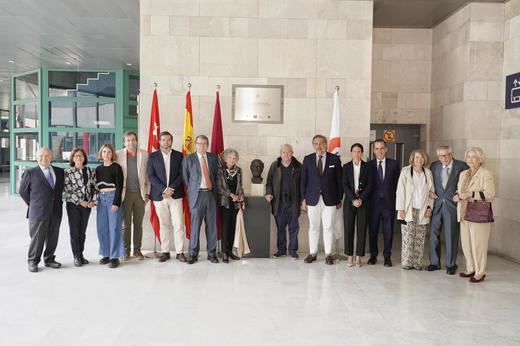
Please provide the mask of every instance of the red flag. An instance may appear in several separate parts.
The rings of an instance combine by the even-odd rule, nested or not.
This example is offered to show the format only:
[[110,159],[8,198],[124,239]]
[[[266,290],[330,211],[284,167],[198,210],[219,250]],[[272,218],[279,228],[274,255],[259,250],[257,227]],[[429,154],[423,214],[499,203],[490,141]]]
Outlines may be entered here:
[[[148,153],[150,154],[154,151],[159,150],[159,142],[160,126],[159,109],[157,93],[157,89],[154,89],[151,112],[149,132],[148,143]],[[151,201],[150,210],[150,221],[152,225],[155,235],[159,242],[161,241],[160,236],[160,225],[153,201]]]
[[[194,139],[193,120],[191,100],[191,94],[189,89],[186,95],[185,117],[184,120],[184,129],[182,151],[183,156],[184,156],[194,153]],[[185,191],[185,196],[183,199],[183,205],[185,221],[186,234],[187,239],[190,239],[191,229],[191,216],[189,208],[189,203],[187,191],[186,187],[184,187]]]
[[[216,94],[216,100],[214,112],[213,126],[212,131],[210,152],[218,155],[221,161],[223,161],[222,154],[224,150],[223,136],[222,123],[221,111],[219,99],[219,92],[217,89]],[[218,235],[218,240],[220,240],[222,235],[222,219],[219,207],[216,214],[216,219]]]

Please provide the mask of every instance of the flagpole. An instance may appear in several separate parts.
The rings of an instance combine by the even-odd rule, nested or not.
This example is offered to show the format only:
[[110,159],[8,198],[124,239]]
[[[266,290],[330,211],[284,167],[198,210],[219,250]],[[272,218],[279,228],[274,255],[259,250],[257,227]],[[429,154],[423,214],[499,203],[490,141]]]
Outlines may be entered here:
[[[161,256],[159,255],[158,255],[156,246],[157,238],[154,230],[154,234],[153,237],[154,241],[153,252],[145,254],[144,258],[157,258]],[[158,82],[154,82],[152,83],[154,91],[156,91],[158,86]],[[149,202],[152,203],[154,202],[150,199]],[[153,229],[153,226],[152,227]]]
[[[340,239],[336,239],[336,256],[335,256],[338,261],[345,260],[346,260],[346,256],[340,254],[339,249],[340,249],[339,240]],[[336,85],[335,90],[335,92],[338,96],[339,99],[339,94],[340,86],[338,85]],[[341,217],[337,214],[341,212],[342,211],[336,210],[336,218]],[[333,95],[333,99],[335,96],[336,95]],[[335,222],[336,224],[338,223],[336,222]]]

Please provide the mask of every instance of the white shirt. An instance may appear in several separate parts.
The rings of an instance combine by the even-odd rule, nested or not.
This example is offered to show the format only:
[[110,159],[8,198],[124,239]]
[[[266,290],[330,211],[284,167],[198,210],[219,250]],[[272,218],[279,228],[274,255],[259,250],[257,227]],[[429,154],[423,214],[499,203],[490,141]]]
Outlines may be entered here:
[[204,171],[202,165],[202,157],[204,157],[209,171],[209,166],[207,158],[207,156],[205,153],[204,155],[197,152],[197,154],[199,161],[201,172],[201,180],[200,189],[207,189],[208,187],[204,174]]
[[356,165],[353,160],[354,176],[354,189],[356,193],[359,189],[359,178],[360,174],[361,162],[357,165]]
[[[165,154],[161,149],[161,154],[162,154],[165,166],[166,178],[166,188],[170,187],[169,186],[170,170],[171,152],[171,151],[167,154]],[[165,190],[166,192],[166,189]]]
[[379,162],[381,161],[381,164],[383,172],[383,180],[385,176],[386,166],[386,157],[382,160],[380,160],[376,158],[377,164],[376,170],[379,166]]
[[426,194],[428,193],[428,189],[426,179],[424,172],[419,172],[413,171],[413,182],[414,188],[412,198],[412,207],[416,209],[422,209],[426,200]]
[[54,184],[56,183],[56,176],[54,171],[50,165],[46,168],[41,165],[39,165],[39,166],[43,173],[46,178],[47,178],[47,170],[48,168],[53,178]]

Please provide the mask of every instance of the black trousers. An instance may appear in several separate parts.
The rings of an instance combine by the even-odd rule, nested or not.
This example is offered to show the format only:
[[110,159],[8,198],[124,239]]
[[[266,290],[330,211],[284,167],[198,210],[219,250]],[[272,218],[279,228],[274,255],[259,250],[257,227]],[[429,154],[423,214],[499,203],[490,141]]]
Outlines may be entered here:
[[238,209],[221,207],[220,206],[222,218],[222,227],[221,250],[222,253],[231,253],[233,249],[233,245],[235,233],[237,215],[238,213]]
[[[58,242],[59,232],[62,216],[60,215],[53,215],[42,221],[38,221],[33,223],[29,223],[29,230],[31,239],[28,252],[28,262],[37,264],[41,261],[42,252],[46,263],[54,260],[56,255],[54,255]],[[45,245],[45,252],[42,251]]]
[[68,217],[70,234],[70,239],[72,252],[74,257],[81,257],[83,253],[86,236],[86,231],[91,210],[90,208],[85,208],[80,205],[76,205],[67,201],[66,208]]
[[[351,203],[351,201],[345,201],[343,209],[344,217],[344,226],[345,232],[344,243],[345,252],[347,256],[353,256],[354,252],[354,234],[356,234],[356,256],[365,256],[365,243],[367,226],[368,206],[364,205],[358,208],[354,207]],[[357,232],[355,226],[357,223]]]

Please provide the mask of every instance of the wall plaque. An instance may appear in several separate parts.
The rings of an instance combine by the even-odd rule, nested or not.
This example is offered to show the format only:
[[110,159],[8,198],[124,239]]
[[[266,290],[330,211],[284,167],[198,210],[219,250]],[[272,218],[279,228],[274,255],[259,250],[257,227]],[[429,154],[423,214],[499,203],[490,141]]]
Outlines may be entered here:
[[283,123],[283,109],[284,89],[284,85],[232,85],[232,91],[233,101],[232,106],[233,122],[268,123]]

